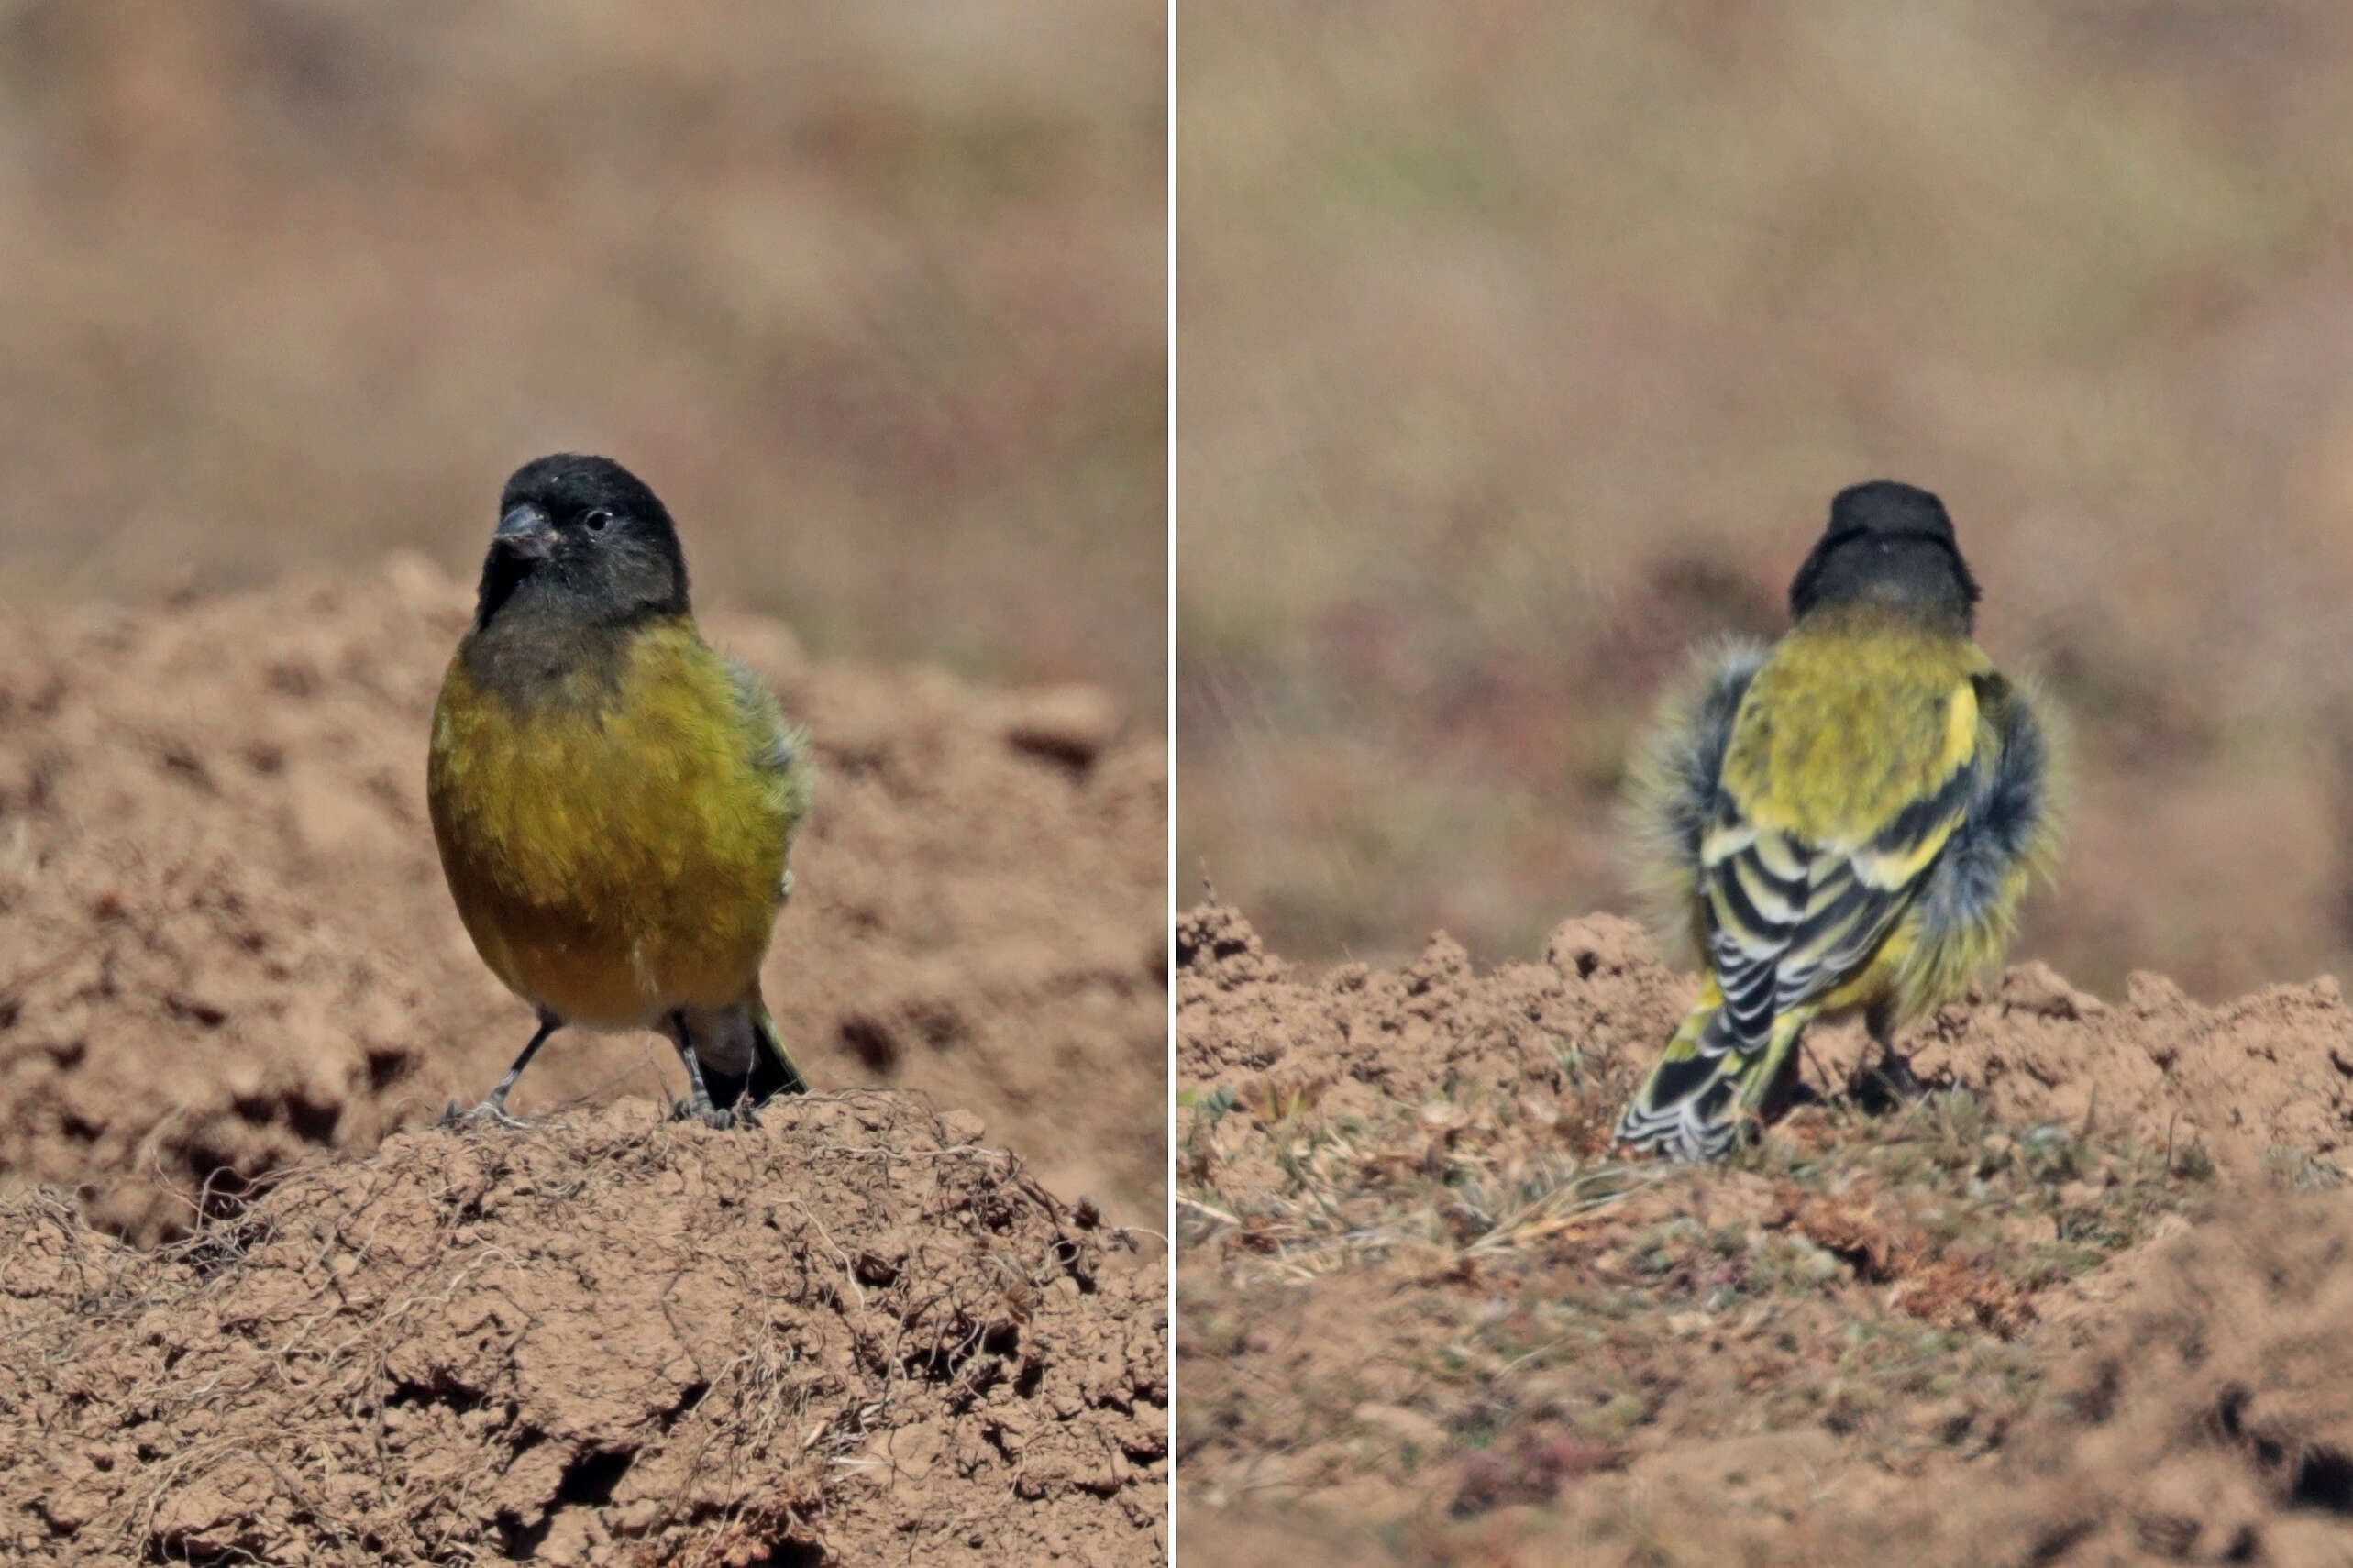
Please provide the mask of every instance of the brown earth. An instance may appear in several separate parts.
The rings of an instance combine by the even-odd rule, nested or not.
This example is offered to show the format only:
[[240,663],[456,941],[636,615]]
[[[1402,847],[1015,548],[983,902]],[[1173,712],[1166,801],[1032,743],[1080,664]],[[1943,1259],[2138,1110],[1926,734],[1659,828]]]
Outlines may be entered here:
[[10,1562],[438,1562],[511,1555],[559,1563],[1034,1562],[1109,1565],[1165,1560],[1166,1325],[1160,1252],[1047,1194],[1003,1152],[978,1145],[979,1119],[887,1092],[850,1091],[780,1106],[740,1136],[672,1123],[637,1101],[523,1132],[401,1132],[366,1161],[314,1161],[193,1242],[142,1253],[97,1233],[48,1197],[18,1198],[0,1210],[0,1530]]
[[560,1034],[515,1095],[527,1129],[458,1134],[416,1129],[492,1083],[528,1031],[528,1013],[482,970],[447,904],[421,801],[426,715],[469,593],[414,557],[373,573],[140,608],[0,613],[0,1528],[12,1561],[374,1562],[510,1553],[569,1562],[1047,1561],[1105,1564],[1165,1560],[1165,745],[1093,687],[989,691],[934,671],[811,662],[772,621],[706,616],[713,638],[759,668],[816,738],[818,802],[795,856],[798,881],[764,977],[779,1024],[820,1091],[735,1138],[664,1122],[677,1069],[655,1039]]
[[2353,1135],[2353,1011],[2326,979],[2206,1009],[2149,975],[2108,1007],[2027,964],[1924,1024],[1906,1044],[1937,1093],[1876,1113],[1849,1089],[1864,1045],[1857,1030],[1822,1031],[1808,1043],[1806,1098],[1727,1168],[1696,1171],[1613,1159],[1607,1135],[1621,1099],[1692,994],[1692,980],[1658,964],[1640,928],[1606,914],[1559,926],[1540,961],[1480,972],[1442,935],[1405,969],[1294,973],[1228,908],[1208,905],[1180,921],[1178,951],[1179,1534],[1188,1562],[1786,1563],[2074,1564],[2169,1562],[2346,1562],[2353,1550],[2353,1319],[2345,1297],[2353,1209],[2336,1166]]
[[[0,612],[0,1181],[78,1184],[94,1221],[142,1242],[183,1229],[206,1180],[222,1194],[315,1148],[363,1154],[388,1132],[481,1096],[530,1032],[528,1012],[483,970],[449,907],[422,804],[426,716],[469,595],[416,558],[401,557],[374,577],[313,580],[138,611]],[[985,691],[934,671],[807,662],[776,623],[724,614],[705,619],[713,638],[759,668],[816,739],[820,790],[764,981],[781,1030],[820,1088],[887,1084],[976,1113],[1056,1192],[1092,1195],[1116,1222],[1158,1227],[1165,1204],[1165,743],[1092,688]],[[621,1094],[660,1096],[675,1059],[657,1039],[566,1032],[536,1062],[514,1103],[528,1115]]]

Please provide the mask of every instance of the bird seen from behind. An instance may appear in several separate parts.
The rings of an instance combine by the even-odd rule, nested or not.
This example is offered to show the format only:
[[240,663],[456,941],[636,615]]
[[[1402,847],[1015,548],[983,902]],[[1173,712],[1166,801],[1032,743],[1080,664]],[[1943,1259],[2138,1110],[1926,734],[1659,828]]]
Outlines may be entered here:
[[1860,1013],[1881,1049],[1887,1083],[1905,1093],[1917,1088],[1894,1042],[1904,1026],[1959,994],[2011,945],[2022,892],[2057,859],[2053,740],[2037,700],[1998,672],[1972,639],[1978,591],[1940,500],[1910,485],[1881,480],[1852,486],[1833,499],[1828,525],[1790,586],[1791,630],[1769,648],[1740,643],[1712,649],[1685,688],[1672,696],[1629,774],[1629,815],[1644,887],[1666,924],[1696,947],[1706,967],[1700,996],[1624,1110],[1616,1136],[1635,1148],[1689,1162],[1724,1158],[1792,1070],[1796,1040],[1813,1019]]

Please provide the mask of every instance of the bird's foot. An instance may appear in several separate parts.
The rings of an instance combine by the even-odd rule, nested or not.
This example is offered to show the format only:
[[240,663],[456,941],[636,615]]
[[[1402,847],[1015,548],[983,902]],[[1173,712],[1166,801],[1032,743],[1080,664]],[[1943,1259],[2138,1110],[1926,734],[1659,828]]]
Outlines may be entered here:
[[503,1101],[492,1098],[469,1108],[454,1101],[449,1101],[436,1124],[441,1129],[451,1129],[481,1123],[518,1129],[527,1124],[507,1110]]
[[1927,1094],[1929,1088],[1915,1073],[1908,1059],[1891,1051],[1885,1054],[1878,1064],[1859,1072],[1849,1090],[1858,1104],[1869,1113],[1884,1113],[1918,1099]]
[[675,1121],[695,1121],[716,1130],[756,1129],[761,1124],[752,1108],[747,1103],[732,1110],[706,1103],[700,1104],[691,1097],[683,1097],[674,1103],[670,1118]]

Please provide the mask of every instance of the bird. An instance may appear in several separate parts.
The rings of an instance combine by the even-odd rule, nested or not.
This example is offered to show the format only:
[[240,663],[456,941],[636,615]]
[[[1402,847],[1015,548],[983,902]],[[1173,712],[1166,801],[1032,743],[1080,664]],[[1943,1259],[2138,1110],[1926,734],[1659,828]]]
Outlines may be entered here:
[[2056,870],[2060,826],[2060,748],[2048,704],[2026,684],[2005,678],[1972,639],[1979,592],[1943,502],[1930,491],[1878,479],[1838,492],[1825,529],[1790,583],[1790,629],[1772,646],[1738,639],[1703,650],[1629,764],[1626,807],[1640,885],[1671,937],[1690,943],[1706,963],[1700,995],[1622,1112],[1615,1137],[1633,1149],[1684,1162],[1722,1160],[1760,1117],[1810,1021],[1860,1013],[1878,1047],[1885,1083],[1907,1095],[1919,1088],[1894,1042],[1904,1026],[1957,995],[2011,946],[2026,888]]
[[536,1011],[536,1029],[503,1078],[471,1111],[451,1105],[447,1121],[483,1118],[512,1123],[507,1097],[549,1036],[568,1023],[602,1032],[651,1029],[668,1036],[684,1067],[689,1090],[674,1112],[720,1129],[754,1122],[760,1103],[810,1088],[780,1042],[761,992],[759,969],[793,879],[786,863],[811,800],[810,745],[758,677],[707,645],[692,614],[685,558],[670,513],[645,482],[610,458],[558,452],[524,464],[504,483],[472,616],[448,664],[433,714],[427,769],[428,812],[449,892],[477,953],[496,977]]

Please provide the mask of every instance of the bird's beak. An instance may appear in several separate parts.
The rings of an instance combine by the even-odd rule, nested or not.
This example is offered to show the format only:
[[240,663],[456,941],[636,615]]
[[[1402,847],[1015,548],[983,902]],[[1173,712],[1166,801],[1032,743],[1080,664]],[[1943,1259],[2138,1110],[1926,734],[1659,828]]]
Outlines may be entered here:
[[556,541],[556,532],[548,514],[538,505],[525,502],[505,512],[493,534],[492,549],[518,559],[539,560],[547,558]]

